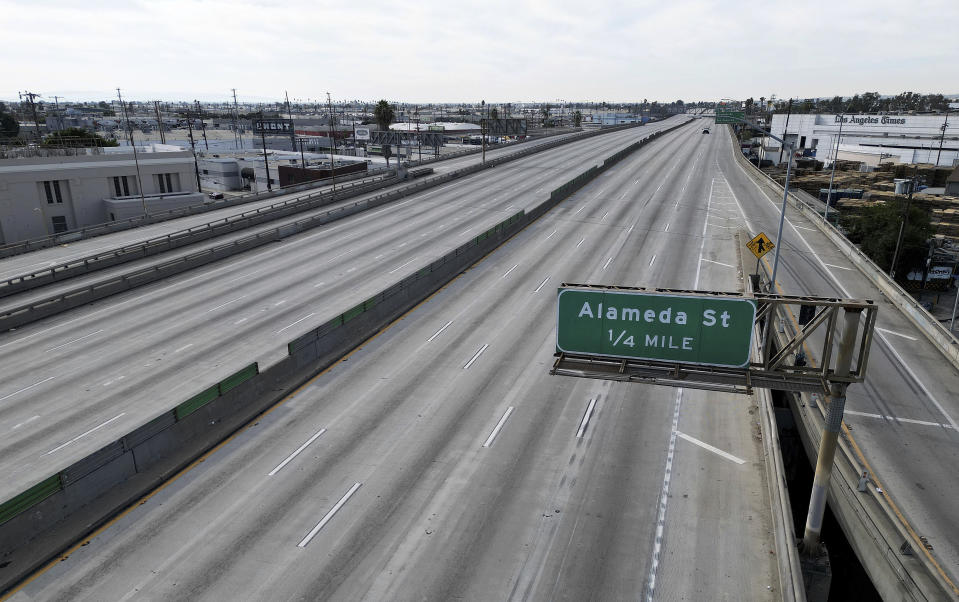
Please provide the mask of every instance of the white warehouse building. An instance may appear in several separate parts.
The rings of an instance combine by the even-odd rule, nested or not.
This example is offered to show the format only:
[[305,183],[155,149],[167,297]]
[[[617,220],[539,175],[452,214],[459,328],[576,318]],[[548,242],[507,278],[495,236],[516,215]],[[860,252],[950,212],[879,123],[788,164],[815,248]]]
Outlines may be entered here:
[[[954,115],[947,121],[947,115],[883,115],[791,114],[787,122],[787,114],[776,113],[772,117],[770,132],[785,139],[803,153],[830,165],[836,155],[836,142],[839,137],[838,159],[842,160],[861,161],[867,165],[876,166],[879,162],[928,163],[944,166],[952,166],[959,162],[959,116]],[[767,138],[764,144],[765,158],[778,163],[780,147],[778,142]],[[940,157],[940,140],[943,147]],[[940,138],[946,125],[944,137]]]
[[0,244],[8,244],[77,229],[95,224],[131,218],[147,212],[154,213],[190,205],[202,204],[205,198],[198,190],[192,153],[166,145],[138,146],[139,177],[131,148],[79,149],[88,153],[75,156],[44,156],[20,157],[0,160]]

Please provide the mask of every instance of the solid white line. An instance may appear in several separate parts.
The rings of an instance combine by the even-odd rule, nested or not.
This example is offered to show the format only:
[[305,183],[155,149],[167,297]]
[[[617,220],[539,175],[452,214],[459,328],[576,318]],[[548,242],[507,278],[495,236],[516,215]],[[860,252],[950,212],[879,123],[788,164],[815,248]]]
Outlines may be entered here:
[[582,438],[584,434],[590,419],[596,402],[596,398],[592,398],[589,403],[576,435],[576,438]]
[[534,293],[538,293],[543,287],[550,278],[550,276],[547,276],[541,284],[535,289]]
[[736,266],[729,264],[720,262],[704,258],[700,260],[703,261],[720,265],[731,268],[733,268]]
[[190,343],[175,350],[174,353],[178,353],[189,348],[190,347],[194,346],[194,343]]
[[24,388],[13,393],[7,395],[3,397],[0,397],[0,401],[2,401],[28,390],[40,385],[53,379],[57,376],[53,376],[28,386]]
[[835,268],[850,271],[854,271],[853,268],[846,267],[834,265],[832,264],[824,264],[824,265]]
[[[699,254],[699,258],[700,260],[697,265],[693,289],[698,289],[701,273],[701,269],[705,243],[706,239],[706,234],[708,223],[708,218],[704,220],[704,224],[701,237],[701,246]],[[706,215],[708,216],[711,205],[714,185],[714,179],[711,183],[707,202]]]
[[882,328],[878,327],[875,327],[875,330],[890,334],[897,336],[914,341],[916,342],[917,338],[897,332]]
[[453,320],[450,320],[427,340],[427,342],[431,342],[449,326],[450,326]]
[[517,267],[518,267],[518,264],[516,264],[510,268],[507,272],[503,274],[502,278],[506,279],[505,278]]
[[470,367],[487,348],[488,348],[489,344],[484,344],[464,366],[463,369],[465,370],[470,368]]
[[56,350],[89,337],[93,336],[104,331],[102,329],[95,332],[88,334],[68,342],[52,348],[45,350],[44,353]]
[[208,313],[216,310],[230,304],[242,299],[245,298],[245,295],[240,297],[224,303],[215,307],[208,309],[206,313]]
[[740,465],[745,463],[745,460],[726,452],[684,433],[677,431],[678,436],[692,443],[716,454],[724,458],[732,461]]
[[557,230],[555,230],[549,234],[546,238],[547,241],[550,238],[555,234],[556,234]]
[[486,440],[482,446],[485,448],[489,448],[497,435],[514,409],[514,406],[509,406]]
[[311,313],[304,317],[286,326],[275,332],[275,334],[278,334],[315,315],[315,312],[311,312]]
[[846,414],[879,419],[906,423],[927,426],[934,426],[949,429],[954,428],[950,425],[931,421],[904,418],[888,415],[884,415],[864,412],[854,411],[846,409],[844,412]]
[[61,449],[85,436],[94,432],[125,415],[125,412],[118,415],[83,433],[61,445],[47,452],[43,455],[49,455]]
[[361,486],[361,483],[355,483],[350,489],[334,506],[323,518],[296,546],[303,548],[306,547],[314,537],[332,518]]
[[603,267],[604,270],[607,269],[613,258],[611,257],[609,257],[605,263]]
[[584,238],[576,245],[576,249],[577,248],[581,245],[582,245],[585,240],[585,238]]
[[414,256],[414,258],[387,273],[391,274],[399,270],[413,262],[416,258]]
[[316,433],[273,469],[267,476],[273,476],[283,468],[307,447],[318,438],[325,433],[327,429],[323,428]]

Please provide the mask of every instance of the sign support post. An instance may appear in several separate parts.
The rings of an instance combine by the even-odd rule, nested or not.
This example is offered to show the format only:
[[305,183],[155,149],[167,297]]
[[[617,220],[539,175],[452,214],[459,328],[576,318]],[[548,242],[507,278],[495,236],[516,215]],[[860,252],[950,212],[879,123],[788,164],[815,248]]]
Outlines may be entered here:
[[[805,555],[815,557],[820,553],[820,537],[827,494],[838,437],[842,423],[848,383],[834,380],[830,384],[830,400],[823,432],[820,442],[815,473],[805,527],[804,536],[799,550]],[[861,311],[857,308],[845,308],[843,331],[835,371],[835,377],[845,377],[849,375]]]

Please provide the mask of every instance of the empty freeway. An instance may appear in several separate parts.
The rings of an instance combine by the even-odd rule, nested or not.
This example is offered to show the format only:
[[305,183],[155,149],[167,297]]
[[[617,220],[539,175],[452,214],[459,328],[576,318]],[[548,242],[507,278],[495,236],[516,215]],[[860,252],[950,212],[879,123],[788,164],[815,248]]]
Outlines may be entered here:
[[[562,282],[741,291],[736,231],[775,233],[779,208],[736,162],[728,136],[702,135],[694,123],[666,135],[605,173],[308,385],[17,593],[16,597],[132,598],[543,599],[616,599],[628,596],[751,599],[779,597],[763,462],[753,399],[718,393],[550,377],[556,288]],[[253,360],[268,364],[284,352],[286,341],[404,276],[504,217],[542,201],[557,184],[645,134],[640,127],[549,151],[437,188],[237,258],[51,318],[0,337],[5,378],[1,392],[5,498]],[[947,478],[956,457],[957,373],[904,317],[884,303],[866,386],[850,388],[847,420],[859,445],[911,524],[930,539],[946,574],[956,574],[956,484]],[[779,281],[785,293],[878,298],[875,288],[804,218],[790,214]]]

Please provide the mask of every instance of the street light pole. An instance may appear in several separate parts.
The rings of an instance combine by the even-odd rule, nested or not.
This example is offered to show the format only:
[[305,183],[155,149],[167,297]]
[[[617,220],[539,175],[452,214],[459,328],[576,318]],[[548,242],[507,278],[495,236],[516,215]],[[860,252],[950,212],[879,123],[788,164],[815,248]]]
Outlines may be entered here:
[[901,222],[893,257],[889,273],[890,278],[894,278],[901,245],[905,230],[908,223],[908,218],[913,192],[916,186],[916,178],[918,169],[918,165],[916,165],[911,183],[903,218]]
[[845,120],[843,112],[840,117],[840,126],[835,149],[835,153],[833,160],[831,173],[824,215],[824,221],[828,221],[828,216],[834,178],[836,167],[836,163],[838,160],[838,153],[842,130],[842,128]]
[[938,167],[941,156],[942,149],[943,147],[944,137],[948,124],[948,113],[947,113],[943,124],[941,127],[941,132],[939,150],[937,156],[936,167]]

